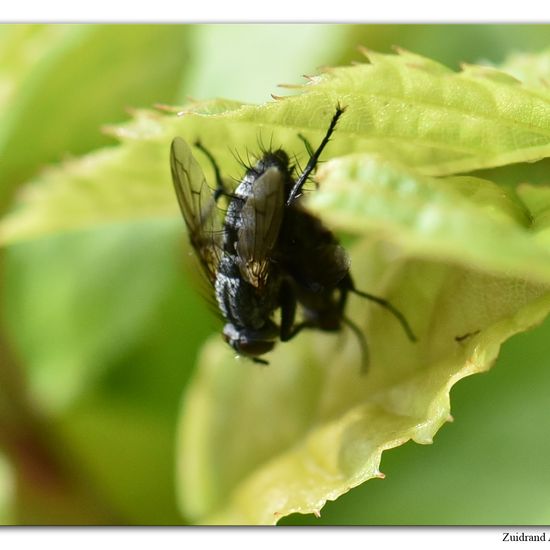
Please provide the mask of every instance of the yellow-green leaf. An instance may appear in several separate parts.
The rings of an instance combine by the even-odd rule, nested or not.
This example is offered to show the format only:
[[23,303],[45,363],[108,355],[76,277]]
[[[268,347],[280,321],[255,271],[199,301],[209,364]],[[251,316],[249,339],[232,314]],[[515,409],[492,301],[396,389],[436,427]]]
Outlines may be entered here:
[[323,334],[304,334],[291,343],[283,344],[269,357],[270,365],[264,369],[245,361],[236,361],[222,341],[212,341],[205,349],[195,377],[187,393],[182,412],[179,455],[180,500],[183,512],[195,522],[221,524],[273,524],[289,513],[317,513],[327,500],[332,500],[370,478],[379,476],[381,453],[410,439],[427,444],[450,415],[449,390],[460,378],[488,369],[496,358],[502,341],[542,320],[550,309],[549,288],[516,279],[492,276],[474,270],[396,255],[397,251],[382,243],[372,246],[363,244],[352,249],[353,270],[359,287],[389,298],[406,314],[420,337],[417,345],[409,343],[393,318],[375,306],[354,300],[350,315],[365,331],[370,346],[371,364],[368,374],[361,375],[359,345],[350,332],[335,336]]

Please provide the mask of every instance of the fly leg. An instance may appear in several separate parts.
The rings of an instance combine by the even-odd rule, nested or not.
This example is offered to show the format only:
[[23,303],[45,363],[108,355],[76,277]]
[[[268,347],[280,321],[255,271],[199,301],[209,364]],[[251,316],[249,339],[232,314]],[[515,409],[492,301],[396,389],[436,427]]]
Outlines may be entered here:
[[357,338],[359,342],[361,350],[361,370],[363,374],[367,372],[369,363],[369,354],[366,339],[363,333],[357,325],[349,318],[344,315],[342,317],[342,322],[350,328]]
[[195,145],[198,149],[204,153],[210,162],[214,171],[216,182],[216,187],[213,196],[216,203],[221,196],[233,197],[227,190],[223,181],[219,167],[214,157],[211,153],[200,141],[196,141]]
[[[298,197],[301,192],[303,186],[314,169],[322,152],[328,143],[339,119],[346,109],[338,104],[335,112],[325,136],[316,151],[311,154],[310,159],[303,172],[294,185],[290,193],[286,204],[289,205]],[[302,138],[308,151],[311,150],[311,145],[308,146],[308,142]]]
[[361,350],[361,368],[363,374],[368,370],[369,360],[369,356],[368,347],[365,336],[358,326],[348,317],[344,314],[348,296],[350,291],[354,289],[353,281],[350,274],[348,272],[340,282],[338,288],[340,292],[340,296],[338,302],[338,310],[340,313],[342,322],[352,330],[358,340]]
[[281,287],[280,295],[281,313],[280,340],[283,342],[289,341],[305,328],[311,328],[315,326],[311,322],[305,321],[295,325],[295,318],[297,301],[293,287],[288,281],[284,281]]
[[297,302],[295,294],[291,284],[287,281],[283,281],[280,291],[281,317],[280,334],[280,340],[284,342],[293,338],[297,333],[294,325],[295,319]]
[[[298,138],[302,141],[307,152],[310,159],[315,153],[315,152],[310,142],[309,141],[303,134],[299,133]],[[313,181],[317,190],[319,186],[317,181]]]
[[371,294],[356,289],[353,281],[349,273],[341,282],[348,291],[355,293],[355,294],[378,304],[389,311],[398,321],[401,325],[407,336],[411,342],[416,342],[417,338],[404,315],[394,306],[387,300]]

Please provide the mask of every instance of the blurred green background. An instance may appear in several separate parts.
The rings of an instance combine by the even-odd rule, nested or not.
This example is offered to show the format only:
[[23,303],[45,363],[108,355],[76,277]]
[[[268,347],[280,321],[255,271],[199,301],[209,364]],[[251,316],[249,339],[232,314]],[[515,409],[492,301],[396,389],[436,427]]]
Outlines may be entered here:
[[[180,402],[202,341],[219,328],[187,272],[182,220],[160,219],[98,227],[90,230],[41,238],[9,247],[0,254],[1,315],[0,350],[0,524],[183,524],[175,496],[175,440]],[[0,25],[0,209],[9,210],[21,186],[46,166],[116,142],[102,132],[102,126],[128,120],[132,108],[220,97],[258,103],[267,101],[280,83],[300,83],[304,74],[314,74],[318,67],[362,61],[356,45],[387,53],[394,44],[458,68],[462,62],[500,63],[511,53],[542,51],[550,46],[550,25],[257,25]],[[546,422],[550,371],[550,322],[507,343],[493,371],[461,381],[452,392],[453,424],[445,425],[431,446],[407,445],[383,454],[382,469],[387,479],[371,481],[324,507],[321,518],[293,515],[282,524],[520,524],[549,522],[550,428]]]

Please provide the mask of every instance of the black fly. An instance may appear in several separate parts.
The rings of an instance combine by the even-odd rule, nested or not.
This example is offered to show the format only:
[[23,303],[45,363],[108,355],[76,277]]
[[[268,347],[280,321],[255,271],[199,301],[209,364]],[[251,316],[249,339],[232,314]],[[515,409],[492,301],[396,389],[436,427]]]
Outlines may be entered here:
[[[416,340],[404,316],[386,300],[357,290],[351,277],[349,257],[331,231],[316,217],[301,207],[302,188],[314,169],[344,110],[338,106],[324,138],[315,152],[306,140],[302,138],[310,154],[309,162],[300,176],[295,181],[288,155],[281,149],[265,152],[254,167],[249,167],[239,185],[231,192],[225,186],[214,158],[200,143],[196,144],[212,164],[216,178],[216,190],[212,192],[188,145],[180,138],[174,138],[170,158],[173,181],[181,210],[187,226],[191,243],[214,290],[218,306],[226,322],[223,331],[223,337],[238,354],[250,357],[258,363],[267,363],[260,356],[272,350],[277,340],[288,341],[306,327],[327,331],[339,331],[345,323],[356,334],[361,345],[364,367],[367,360],[366,342],[360,330],[345,314],[347,298],[350,292],[376,302],[394,314],[411,340]],[[223,221],[217,203],[222,196],[226,198],[228,205]],[[300,321],[295,321],[298,305],[301,313]],[[279,324],[274,319],[276,310],[280,310]]]

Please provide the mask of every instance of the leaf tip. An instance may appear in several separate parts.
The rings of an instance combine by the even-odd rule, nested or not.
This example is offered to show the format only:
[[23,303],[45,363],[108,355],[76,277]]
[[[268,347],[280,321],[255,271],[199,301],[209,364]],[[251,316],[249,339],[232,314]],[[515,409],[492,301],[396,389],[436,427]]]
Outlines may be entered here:
[[276,86],[285,89],[302,89],[304,86],[301,84],[293,84],[285,83],[281,83]]
[[323,66],[319,66],[318,69],[320,73],[332,73],[335,71],[335,67],[333,67],[329,65],[321,65]]
[[182,107],[179,107],[171,105],[160,103],[155,103],[154,105],[153,103],[153,108],[159,111],[164,112],[173,113],[177,113],[181,111]]
[[460,62],[459,65],[462,75],[469,77],[470,76],[474,78],[482,78],[502,83],[516,85],[522,82],[512,75],[496,68],[492,66],[486,65],[473,64],[465,62]]
[[366,58],[367,62],[372,63],[372,56],[374,55],[374,51],[368,48],[363,45],[359,44],[358,46],[357,44],[357,49],[359,52],[361,54]]
[[102,125],[100,128],[100,132],[105,135],[121,140],[128,138],[134,138],[136,134],[130,129],[126,127],[109,124],[110,125]]
[[191,96],[187,95],[186,94],[185,98],[187,105],[183,107],[174,107],[174,111],[178,117],[188,114],[192,113],[194,108],[195,108],[201,104],[202,102]]
[[391,45],[391,50],[393,50],[396,54],[401,55],[414,55],[410,51],[406,49],[401,46],[394,44]]
[[135,117],[138,115],[139,111],[140,110],[135,107],[131,106],[128,106],[128,105],[124,107],[124,112],[130,116],[131,117]]

